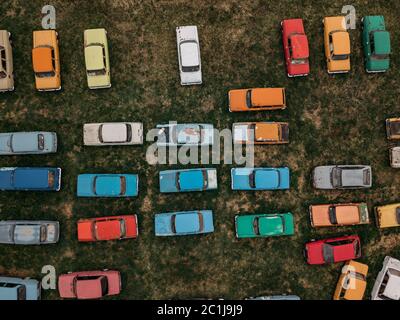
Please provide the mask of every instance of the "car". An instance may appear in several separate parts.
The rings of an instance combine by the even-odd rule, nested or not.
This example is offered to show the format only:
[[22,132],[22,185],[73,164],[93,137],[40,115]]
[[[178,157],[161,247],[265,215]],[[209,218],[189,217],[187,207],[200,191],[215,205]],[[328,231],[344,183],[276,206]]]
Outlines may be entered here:
[[86,271],[63,274],[58,277],[58,290],[61,298],[80,299],[98,299],[107,296],[111,296],[118,295],[121,291],[121,276],[119,271],[111,270],[105,270],[101,271]]
[[173,236],[192,235],[210,233],[214,232],[213,217],[213,212],[210,210],[202,210],[198,211],[186,211],[182,212],[162,213],[155,215],[155,236]]
[[143,144],[143,124],[136,122],[111,122],[109,123],[92,123],[84,124],[83,129],[83,133],[84,145],[89,146],[100,146],[123,145],[136,145]]
[[53,244],[57,243],[59,239],[59,221],[30,221],[26,220],[16,221],[8,220],[10,221],[0,221],[0,244],[32,245]]
[[5,191],[59,191],[61,187],[61,168],[49,167],[2,167],[0,170],[0,190]]
[[214,128],[212,124],[186,124],[168,123],[170,124],[157,125],[158,132],[157,137],[157,145],[160,146],[208,146],[213,145],[214,141]]
[[391,167],[396,169],[400,168],[400,147],[393,147],[389,149],[389,155],[390,165]]
[[40,300],[41,296],[41,282],[37,280],[28,278],[6,277],[1,276],[0,279],[0,300]]
[[390,119],[386,119],[385,123],[386,125],[386,129],[387,139],[390,140],[400,140],[400,118],[388,118]]
[[385,72],[389,69],[390,63],[391,46],[390,33],[386,30],[384,17],[380,15],[374,16],[366,16],[362,18],[362,24],[363,30],[362,35],[362,39],[364,51],[365,63],[365,68],[368,73]]
[[312,241],[306,244],[305,247],[304,253],[307,263],[311,265],[320,265],[325,264],[336,263],[354,259],[361,257],[361,248],[360,237],[356,236],[346,236],[327,239],[322,240]]
[[289,168],[285,167],[279,168],[249,168],[235,168],[231,169],[231,178],[232,182],[231,184],[232,190],[243,190],[241,191],[250,190],[284,190],[289,189],[290,185],[290,172]]
[[13,91],[14,89],[14,77],[13,62],[13,58],[11,42],[11,33],[6,30],[0,30],[0,61],[1,59],[0,68],[0,92]]
[[324,31],[324,43],[325,53],[327,64],[328,74],[342,73],[348,73],[351,67],[350,64],[350,57],[351,51],[350,38],[349,34],[347,30],[345,18],[344,16],[337,16],[333,17],[326,17],[323,19]]
[[57,150],[57,137],[56,133],[52,132],[11,132],[9,133],[0,133],[0,155],[19,155],[38,154],[42,154],[55,153]]
[[217,170],[212,168],[199,168],[195,169],[169,170],[160,172],[159,176],[160,188],[160,192],[163,193],[191,192],[213,190],[217,189]]
[[285,144],[289,143],[289,124],[286,122],[246,122],[242,123],[234,123],[232,128],[233,134],[233,140],[234,144]]
[[179,67],[180,73],[181,85],[197,85],[202,84],[202,78],[201,61],[199,40],[197,26],[181,26],[176,28],[177,46]]
[[379,228],[383,228],[396,227],[400,226],[400,203],[392,203],[394,204],[389,204],[375,207],[375,213],[376,223],[378,227]]
[[79,174],[77,182],[77,196],[80,197],[134,197],[138,195],[138,184],[139,180],[137,174]]
[[366,203],[346,203],[344,204],[329,204],[311,205],[309,208],[310,218],[312,227],[319,227],[342,226],[369,224],[369,217],[368,208]]
[[385,256],[383,263],[383,266],[377,277],[372,290],[371,296],[371,300],[400,300],[400,262],[399,260],[389,256]]
[[370,188],[372,185],[372,171],[370,166],[364,165],[329,165],[327,166],[320,166],[316,167],[313,171],[312,178],[314,188],[319,189],[331,190],[334,189],[355,189]]
[[295,295],[274,295],[270,296],[264,296],[252,297],[245,299],[248,300],[286,300],[301,300],[301,298],[299,296]]
[[305,33],[304,27],[302,19],[286,19],[281,22],[284,53],[287,73],[288,77],[306,76],[310,73],[309,58],[309,48],[308,39]]
[[230,90],[228,94],[229,100],[229,111],[232,112],[255,111],[270,110],[281,110],[286,108],[286,96],[284,88],[252,88],[250,89],[238,89]]
[[98,89],[111,88],[110,68],[109,47],[108,49],[107,31],[103,28],[97,28],[95,29],[88,29],[84,31],[84,51],[87,81],[89,89]]
[[78,241],[83,242],[103,241],[112,240],[133,239],[138,237],[138,221],[136,215],[122,215],[120,216],[113,216],[85,219],[80,219],[77,224],[78,237]]
[[360,263],[356,261],[350,260],[343,266],[339,280],[332,300],[362,300],[366,289],[367,283],[368,266],[364,264]]
[[41,30],[33,32],[33,42],[32,57],[36,88],[39,91],[53,91],[61,89],[60,60],[59,53],[59,48],[58,33],[54,30]]
[[280,213],[276,214],[266,214],[244,215],[236,215],[235,220],[236,238],[256,238],[261,237],[284,236],[289,236],[294,234],[294,221],[292,213]]

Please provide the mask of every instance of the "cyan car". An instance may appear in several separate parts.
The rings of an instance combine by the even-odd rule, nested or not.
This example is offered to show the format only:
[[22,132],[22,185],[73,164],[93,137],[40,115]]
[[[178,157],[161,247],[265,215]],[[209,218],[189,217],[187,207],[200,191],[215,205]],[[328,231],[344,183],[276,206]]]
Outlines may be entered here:
[[202,169],[169,170],[165,171],[161,171],[159,176],[160,184],[160,192],[163,193],[190,192],[212,190],[217,189],[217,173],[216,169],[208,168]]
[[0,170],[0,190],[5,191],[11,190],[12,191],[59,191],[61,187],[61,168],[41,167],[2,167]]
[[13,133],[0,133],[0,155],[12,155],[35,154],[42,154],[55,153],[57,150],[57,137],[56,133],[50,132],[15,132]]
[[167,236],[190,235],[209,233],[212,233],[214,230],[213,219],[213,214],[211,210],[203,210],[199,211],[189,211],[183,212],[165,213],[155,214],[155,236]]
[[285,167],[279,168],[249,168],[233,168],[231,171],[232,186],[232,190],[284,190],[289,189],[290,185],[290,172],[289,168]]
[[41,283],[37,280],[26,278],[26,279],[10,277],[0,277],[0,300],[40,300],[41,294]]
[[80,197],[134,197],[138,195],[138,174],[82,174],[78,176],[77,187],[77,196]]

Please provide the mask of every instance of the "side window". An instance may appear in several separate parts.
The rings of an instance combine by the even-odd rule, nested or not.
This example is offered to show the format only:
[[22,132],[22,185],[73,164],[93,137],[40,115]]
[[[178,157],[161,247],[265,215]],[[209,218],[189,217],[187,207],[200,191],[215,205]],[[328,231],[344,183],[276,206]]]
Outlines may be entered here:
[[291,39],[289,36],[288,41],[288,45],[290,58],[292,58],[292,48]]
[[104,66],[107,67],[106,58],[106,54],[104,46],[103,49],[103,56]]
[[371,52],[373,53],[375,52],[375,48],[374,41],[373,33],[371,32],[369,37],[370,39]]
[[51,52],[52,56],[52,63],[53,69],[54,71],[56,67],[55,64],[55,56],[53,48]]

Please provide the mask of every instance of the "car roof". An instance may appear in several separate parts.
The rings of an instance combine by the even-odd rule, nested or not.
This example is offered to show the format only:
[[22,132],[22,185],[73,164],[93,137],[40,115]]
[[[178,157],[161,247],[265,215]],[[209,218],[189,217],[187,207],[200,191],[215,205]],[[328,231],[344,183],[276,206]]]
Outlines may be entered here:
[[91,45],[85,48],[85,58],[86,66],[87,70],[91,71],[94,70],[100,70],[105,68],[103,56],[103,47],[99,45]]
[[385,31],[375,31],[373,35],[375,47],[375,53],[378,54],[387,55],[385,54],[390,54],[391,49],[390,36],[389,32]]
[[98,298],[102,296],[102,289],[101,282],[102,276],[97,277],[99,278],[91,279],[78,279],[76,282],[76,293],[78,298],[83,299],[89,299]]
[[180,143],[190,143],[188,144],[199,143],[201,140],[201,129],[199,125],[197,124],[179,124],[176,126],[177,136],[177,141]]
[[282,88],[253,88],[251,92],[252,105],[260,107],[265,106],[281,106],[284,102],[284,89]]
[[352,242],[345,244],[338,245],[334,246],[333,251],[334,249],[334,255],[335,261],[341,260],[339,261],[347,260],[354,257],[354,239]]
[[34,72],[39,73],[44,72],[48,72],[53,71],[52,56],[52,49],[49,47],[37,47],[32,50],[32,56],[33,62]]
[[269,216],[259,217],[259,230],[261,235],[270,235],[283,233],[284,229],[284,227],[283,222],[281,217],[276,215],[273,215]]
[[[390,276],[383,293],[383,295],[394,300],[399,300],[400,298],[400,276],[396,275],[390,274]],[[390,267],[388,271],[390,272]]]
[[105,143],[110,142],[126,142],[127,140],[127,125],[124,123],[106,123],[102,125],[102,138]]
[[48,180],[49,169],[43,168],[35,168],[23,169],[17,168],[14,173],[14,185],[20,188],[49,188],[49,178]]
[[112,219],[114,220],[103,221],[99,221],[95,222],[97,239],[102,240],[102,239],[119,238],[121,235],[121,224],[120,220],[116,219]]
[[279,125],[276,123],[256,123],[255,130],[255,139],[258,140],[279,140]]
[[255,182],[256,188],[275,188],[279,186],[279,172],[276,170],[267,170],[263,169],[265,170],[255,170]]
[[41,227],[40,224],[35,225],[31,224],[27,225],[16,225],[14,231],[14,239],[15,243],[23,244],[36,243],[40,242],[40,231]]
[[309,48],[307,36],[303,34],[295,34],[290,37],[291,41],[292,53],[292,55],[294,59],[305,59],[309,57]]
[[363,173],[365,169],[366,168],[352,168],[348,169],[342,169],[341,172],[342,186],[349,186],[349,187],[353,186],[357,187],[358,186],[363,186],[364,184]]
[[177,233],[191,233],[200,231],[200,224],[199,217],[197,212],[191,212],[189,213],[181,214],[177,214],[175,217],[175,228]]
[[108,195],[111,193],[119,195],[121,192],[121,177],[117,175],[101,175],[103,176],[98,176],[96,179],[96,183],[95,190],[97,195]]
[[12,136],[12,150],[15,152],[20,152],[37,151],[38,149],[38,134],[25,132],[21,132],[17,133],[13,133]]
[[183,67],[188,67],[199,66],[200,64],[199,56],[198,51],[198,45],[196,41],[185,41],[180,44],[181,52],[181,63]]
[[203,175],[202,170],[192,170],[190,171],[184,171],[179,173],[179,182],[181,189],[185,190],[186,189],[198,189],[202,188],[204,184],[203,179]]
[[334,43],[334,55],[347,55],[351,53],[350,46],[350,40],[349,33],[346,31],[337,31],[332,34],[332,38]]
[[360,216],[359,209],[358,205],[353,204],[355,205],[340,205],[335,207],[336,217],[339,224],[347,224],[358,223],[360,220]]

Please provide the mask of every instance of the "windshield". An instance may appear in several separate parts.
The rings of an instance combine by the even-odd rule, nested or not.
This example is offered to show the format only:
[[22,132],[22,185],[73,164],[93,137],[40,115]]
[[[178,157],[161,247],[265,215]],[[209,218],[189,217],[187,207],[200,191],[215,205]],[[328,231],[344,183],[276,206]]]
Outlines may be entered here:
[[334,168],[331,173],[331,182],[334,187],[340,187],[341,185],[341,169],[339,168]]
[[40,242],[45,242],[47,239],[47,230],[46,225],[45,227],[44,225],[40,227]]
[[120,220],[120,227],[121,237],[125,237],[126,235],[126,227],[125,220],[121,219]]

